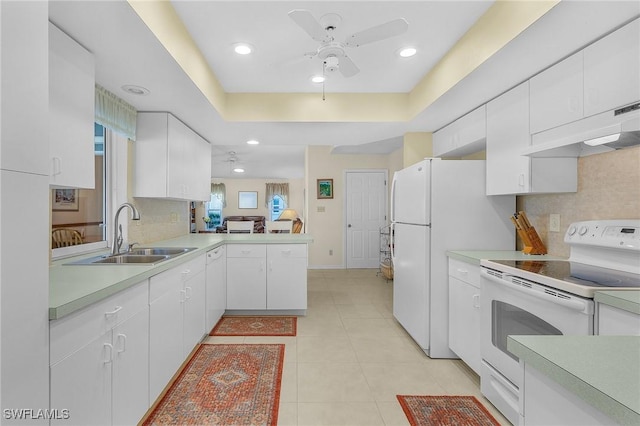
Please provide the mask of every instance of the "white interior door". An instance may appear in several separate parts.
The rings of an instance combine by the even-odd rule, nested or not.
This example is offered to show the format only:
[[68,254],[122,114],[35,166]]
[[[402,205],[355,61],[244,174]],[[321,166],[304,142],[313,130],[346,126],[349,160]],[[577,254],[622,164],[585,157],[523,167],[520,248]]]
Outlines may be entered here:
[[346,177],[346,268],[378,268],[380,259],[379,229],[387,223],[386,212],[387,187],[386,182],[387,171],[348,171]]

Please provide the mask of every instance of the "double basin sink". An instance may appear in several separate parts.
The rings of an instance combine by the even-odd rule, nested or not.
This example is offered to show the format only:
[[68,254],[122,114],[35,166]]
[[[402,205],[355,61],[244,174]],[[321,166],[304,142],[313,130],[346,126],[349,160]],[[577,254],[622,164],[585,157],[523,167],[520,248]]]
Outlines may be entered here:
[[127,252],[113,255],[104,255],[92,257],[69,263],[66,265],[129,265],[133,264],[142,265],[153,265],[170,259],[196,249],[195,247],[154,247],[150,248],[139,248],[133,249]]

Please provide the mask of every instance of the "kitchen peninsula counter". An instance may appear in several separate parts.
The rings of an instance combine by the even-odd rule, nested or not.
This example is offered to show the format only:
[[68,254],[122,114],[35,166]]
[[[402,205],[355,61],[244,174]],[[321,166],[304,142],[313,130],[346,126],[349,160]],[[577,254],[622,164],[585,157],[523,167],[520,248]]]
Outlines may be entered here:
[[314,240],[307,234],[188,234],[175,238],[144,245],[148,247],[195,247],[196,249],[154,265],[112,265],[104,264],[82,265],[65,265],[71,262],[103,254],[108,254],[107,250],[56,260],[50,265],[49,282],[49,320],[56,320],[73,313],[130,287],[157,274],[204,254],[208,251],[222,245],[237,244],[308,244]]
[[[507,349],[520,358],[527,368],[531,367],[598,411],[620,424],[627,425],[640,425],[640,384],[638,380],[640,376],[640,336],[508,336]],[[525,379],[524,393],[528,392],[527,383]],[[527,409],[525,404],[525,425]]]

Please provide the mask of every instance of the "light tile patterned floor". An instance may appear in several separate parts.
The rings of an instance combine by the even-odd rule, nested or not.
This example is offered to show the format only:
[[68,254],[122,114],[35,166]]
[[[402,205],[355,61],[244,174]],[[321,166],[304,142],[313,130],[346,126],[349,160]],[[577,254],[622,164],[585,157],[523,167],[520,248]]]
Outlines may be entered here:
[[475,395],[502,425],[511,425],[480,393],[478,376],[460,360],[438,360],[428,358],[394,319],[392,311],[393,283],[377,275],[374,269],[352,270],[310,270],[308,274],[308,316],[298,318],[298,337],[207,337],[206,342],[225,343],[285,343],[285,356],[278,425],[287,425],[350,425],[409,425],[407,420],[396,398],[396,394],[421,395]]

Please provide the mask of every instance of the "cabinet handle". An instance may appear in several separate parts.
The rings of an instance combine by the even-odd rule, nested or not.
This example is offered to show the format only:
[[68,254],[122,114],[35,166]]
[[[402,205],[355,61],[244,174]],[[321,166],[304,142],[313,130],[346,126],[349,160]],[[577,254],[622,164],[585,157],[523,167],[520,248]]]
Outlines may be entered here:
[[[186,300],[186,290],[180,290],[181,296],[180,303],[184,303]],[[184,297],[184,298],[182,297],[183,295]]]
[[244,254],[250,254],[251,252],[251,250],[241,250],[241,253]]
[[466,276],[468,275],[468,271],[463,269],[458,268],[457,271],[462,275]]
[[269,270],[270,272],[273,271],[273,263],[271,260],[269,263]]
[[52,157],[52,174],[53,176],[58,175],[61,173],[61,158],[59,157]]
[[190,286],[186,286],[185,289],[185,299],[187,300],[191,298],[192,294],[192,288]]
[[265,267],[263,260],[262,262],[261,260],[260,265],[259,271],[264,271],[264,267]]
[[108,316],[116,315],[121,309],[122,311],[122,306],[117,306],[113,311],[107,312],[106,311],[105,316],[110,317]]
[[104,343],[103,346],[103,348],[107,348],[109,349],[108,353],[108,357],[105,359],[103,359],[103,363],[105,364],[110,363],[113,361],[113,347],[112,345],[108,343]]
[[182,271],[182,274],[186,275],[190,274],[191,270],[190,272],[190,269],[186,269]]
[[120,344],[119,345],[120,349],[117,350],[118,353],[122,353],[126,351],[126,342],[127,336],[124,334],[118,334],[117,336],[116,345]]
[[285,250],[281,250],[281,253],[287,255],[291,254],[291,249],[287,249]]
[[478,294],[474,294],[473,297],[473,307],[476,308],[480,308],[480,295]]

